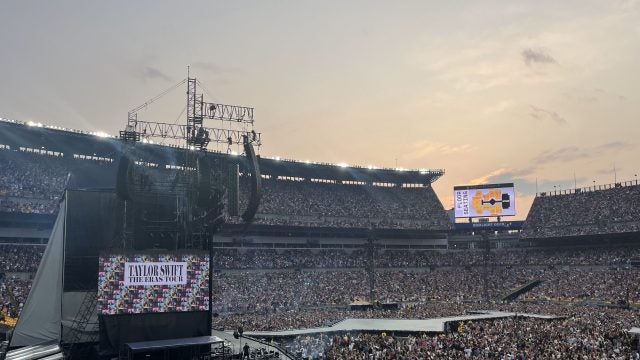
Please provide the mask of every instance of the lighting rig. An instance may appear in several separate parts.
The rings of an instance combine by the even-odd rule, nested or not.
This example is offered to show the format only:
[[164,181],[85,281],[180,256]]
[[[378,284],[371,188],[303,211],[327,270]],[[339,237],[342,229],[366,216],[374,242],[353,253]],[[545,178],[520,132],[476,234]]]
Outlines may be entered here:
[[[120,139],[129,142],[137,142],[143,139],[153,138],[164,139],[185,140],[186,147],[190,149],[206,150],[210,142],[220,143],[230,145],[242,145],[247,141],[256,146],[261,146],[261,134],[256,132],[253,128],[254,122],[254,108],[249,107],[209,102],[205,102],[202,94],[198,92],[199,81],[195,78],[188,77],[140,105],[132,109],[128,112],[126,129],[120,132]],[[187,84],[186,124],[174,124],[163,122],[146,121],[138,119],[138,112],[185,83]],[[224,125],[229,125],[229,128],[217,127],[207,127],[203,124],[205,119],[210,120],[218,120]]]
[[[261,145],[260,133],[254,130],[254,109],[250,107],[207,102],[198,87],[206,90],[198,80],[187,74],[186,78],[128,112],[126,128],[120,132],[120,138],[125,144],[118,168],[117,194],[125,203],[125,222],[122,246],[126,248],[148,247],[151,243],[162,248],[202,248],[209,241],[212,234],[224,221],[240,216],[242,222],[250,223],[256,213],[261,193],[261,175],[254,147]],[[186,121],[182,124],[141,120],[138,115],[140,111],[172,91],[186,84],[187,90]],[[137,143],[148,143],[154,140],[159,143],[172,140],[185,150],[179,151],[179,159],[172,158],[174,168],[168,171],[150,156],[146,146],[138,147]],[[244,156],[234,156],[211,153],[207,151],[211,143],[227,144],[229,154],[232,145],[242,146]],[[240,215],[239,202],[242,195],[249,198],[245,210]],[[155,154],[164,155],[176,150],[168,148],[157,148]],[[250,194],[241,194],[241,188],[250,190]],[[207,126],[206,122],[216,122],[218,126]],[[250,186],[239,187],[242,180]]]

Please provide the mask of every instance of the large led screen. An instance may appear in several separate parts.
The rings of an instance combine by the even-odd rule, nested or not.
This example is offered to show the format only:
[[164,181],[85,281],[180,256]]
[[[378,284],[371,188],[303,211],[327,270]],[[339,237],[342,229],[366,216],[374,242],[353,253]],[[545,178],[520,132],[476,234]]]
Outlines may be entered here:
[[104,254],[99,256],[98,290],[98,313],[102,315],[203,311],[209,310],[209,258],[208,254],[185,253],[137,254]]
[[508,216],[513,216],[516,214],[515,209],[515,192],[513,183],[506,183],[502,184],[489,184],[481,185],[459,186],[454,187],[454,206],[456,218],[487,217]]

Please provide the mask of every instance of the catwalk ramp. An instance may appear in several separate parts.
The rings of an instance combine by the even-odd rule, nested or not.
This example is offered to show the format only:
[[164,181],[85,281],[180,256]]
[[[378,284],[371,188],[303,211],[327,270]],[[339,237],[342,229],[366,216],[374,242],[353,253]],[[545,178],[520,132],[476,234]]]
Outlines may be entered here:
[[245,332],[246,335],[257,338],[290,337],[325,333],[342,332],[380,331],[391,332],[441,333],[445,331],[445,324],[452,322],[481,320],[514,317],[525,317],[551,320],[560,318],[555,316],[509,312],[491,311],[475,311],[466,315],[427,319],[358,319],[346,319],[328,327],[280,331],[261,331]]

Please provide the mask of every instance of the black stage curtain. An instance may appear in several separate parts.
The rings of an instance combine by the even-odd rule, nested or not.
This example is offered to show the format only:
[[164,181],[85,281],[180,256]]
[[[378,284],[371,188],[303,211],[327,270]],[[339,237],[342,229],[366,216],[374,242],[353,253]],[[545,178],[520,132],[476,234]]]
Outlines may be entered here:
[[90,191],[77,191],[69,190],[67,194],[67,215],[65,225],[65,252],[64,275],[64,291],[88,291],[97,289],[98,267],[98,255],[107,249],[111,248],[120,237],[122,217],[120,204],[114,192]]
[[127,343],[145,341],[185,338],[210,335],[208,328],[208,312],[185,312],[181,313],[165,313],[99,316],[100,330],[100,347],[103,352],[117,354],[120,348]]

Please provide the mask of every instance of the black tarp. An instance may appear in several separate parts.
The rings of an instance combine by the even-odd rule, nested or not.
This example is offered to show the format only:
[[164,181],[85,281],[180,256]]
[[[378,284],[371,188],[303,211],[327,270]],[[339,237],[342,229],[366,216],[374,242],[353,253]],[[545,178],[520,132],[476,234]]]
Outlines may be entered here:
[[182,313],[164,313],[142,314],[99,316],[100,336],[100,347],[103,352],[116,354],[127,343],[154,340],[176,339],[210,335],[210,331],[208,331],[208,312],[184,312]]
[[121,223],[123,218],[121,212],[123,207],[113,191],[77,191],[69,190],[67,194],[67,211],[65,232],[64,292],[97,290],[98,266],[98,259],[99,253],[120,245],[122,241],[122,228]]

